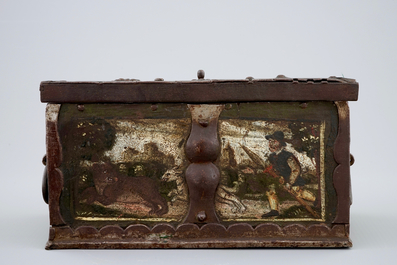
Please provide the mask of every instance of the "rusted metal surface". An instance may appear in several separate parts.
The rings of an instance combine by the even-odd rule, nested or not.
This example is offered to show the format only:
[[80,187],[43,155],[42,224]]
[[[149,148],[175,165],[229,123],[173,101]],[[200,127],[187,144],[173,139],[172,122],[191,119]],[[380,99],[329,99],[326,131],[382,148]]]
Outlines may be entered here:
[[189,190],[190,201],[188,213],[184,223],[214,223],[219,222],[215,209],[215,198],[216,190],[219,184],[220,174],[218,167],[213,164],[217,159],[220,153],[220,145],[217,133],[218,129],[218,119],[221,112],[224,108],[224,105],[188,105],[192,118],[191,132],[185,147],[186,158],[192,163],[187,167],[185,175]]
[[[274,247],[351,247],[351,242],[348,237],[346,227],[342,225],[335,225],[331,227],[319,224],[313,225],[307,227],[297,224],[293,224],[282,228],[274,224],[263,224],[253,227],[247,224],[237,224],[231,225],[227,228],[219,224],[211,223],[200,227],[195,224],[182,224],[175,228],[167,224],[161,224],[157,225],[152,228],[142,225],[131,225],[124,229],[118,226],[108,225],[98,230],[92,227],[83,226],[73,230],[69,227],[55,227],[50,229],[50,238],[46,249],[69,248],[221,248]],[[80,241],[72,240],[78,237]]]
[[46,143],[47,147],[46,156],[46,163],[48,183],[48,189],[49,191],[48,200],[50,215],[50,224],[54,226],[59,225],[64,225],[65,223],[61,215],[59,202],[61,194],[63,187],[63,175],[59,167],[62,162],[62,153],[60,141],[58,131],[58,116],[61,105],[59,104],[48,104],[46,110]]
[[[349,110],[345,101],[332,102],[336,99],[357,98],[358,84],[349,79],[293,79],[280,76],[271,80],[257,80],[253,78],[234,81],[204,80],[204,71],[198,71],[198,80],[187,82],[165,82],[159,79],[155,82],[123,81],[101,83],[45,82],[41,84],[42,98],[52,103],[47,106],[47,163],[50,218],[51,229],[47,249],[66,248],[194,248],[269,247],[350,247],[349,230],[350,185]],[[281,102],[259,102],[278,100],[286,95],[287,91],[293,93]],[[128,102],[148,104],[102,104],[105,102]],[[229,87],[224,101],[217,97]],[[107,92],[113,86],[115,97]],[[99,88],[98,94],[93,92],[94,87]],[[74,102],[79,104],[52,104]],[[204,102],[208,104],[186,104]],[[298,89],[292,91],[290,85]]]
[[338,212],[335,218],[334,223],[349,223],[350,215],[350,206],[352,201],[351,194],[350,164],[350,131],[349,108],[347,102],[335,102],[338,109],[338,136],[335,141],[334,150],[334,157],[338,165],[335,169],[333,176],[334,180],[334,186],[336,190],[338,198]]
[[202,80],[181,82],[154,81],[150,82],[136,81],[92,82],[57,82],[49,81],[40,83],[41,102],[72,103],[170,103],[174,102],[201,103],[240,102],[277,101],[311,101],[315,100],[332,101],[350,101],[357,100],[358,94],[358,84],[352,80],[338,78],[316,79],[305,79],[278,78],[265,80],[261,79],[243,80]]

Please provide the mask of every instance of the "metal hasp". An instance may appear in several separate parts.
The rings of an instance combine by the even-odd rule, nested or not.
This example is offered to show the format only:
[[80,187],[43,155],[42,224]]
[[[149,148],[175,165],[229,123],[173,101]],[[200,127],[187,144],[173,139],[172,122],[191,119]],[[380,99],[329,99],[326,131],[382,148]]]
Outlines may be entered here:
[[358,83],[352,79],[332,77],[328,78],[288,78],[282,75],[272,79],[213,80],[205,78],[204,71],[199,70],[195,80],[166,82],[162,77],[151,81],[140,81],[136,79],[120,79],[110,82],[85,82],[45,81],[40,84],[41,101],[46,103],[46,154],[43,160],[45,171],[42,184],[43,198],[49,206],[51,231],[46,249],[85,248],[206,248],[321,247],[334,248],[353,246],[349,237],[351,195],[350,166],[355,162],[350,152],[349,113],[348,102],[358,99]]
[[185,175],[189,189],[190,203],[189,212],[184,222],[193,223],[199,222],[202,223],[219,223],[215,210],[215,199],[216,189],[219,183],[220,177],[219,169],[213,164],[218,158],[220,151],[220,145],[217,133],[219,115],[224,107],[223,105],[188,105],[192,116],[192,127],[190,135],[185,147],[186,151],[186,158],[192,163],[187,167]]

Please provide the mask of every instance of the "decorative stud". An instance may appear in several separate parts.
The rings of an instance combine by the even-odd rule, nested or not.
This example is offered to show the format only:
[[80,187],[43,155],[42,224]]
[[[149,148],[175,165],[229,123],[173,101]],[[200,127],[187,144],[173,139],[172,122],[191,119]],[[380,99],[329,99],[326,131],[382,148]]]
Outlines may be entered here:
[[204,70],[198,70],[197,75],[198,79],[204,79],[205,75],[205,74]]
[[80,111],[84,111],[85,108],[84,105],[79,105],[81,104],[77,105],[77,109]]
[[207,217],[205,211],[201,211],[199,212],[198,212],[197,216],[197,220],[201,222],[205,221],[205,220]]
[[308,105],[306,102],[301,103],[299,106],[301,107],[299,108],[305,109],[309,106]]
[[226,110],[228,110],[232,108],[232,104],[226,104],[225,107]]

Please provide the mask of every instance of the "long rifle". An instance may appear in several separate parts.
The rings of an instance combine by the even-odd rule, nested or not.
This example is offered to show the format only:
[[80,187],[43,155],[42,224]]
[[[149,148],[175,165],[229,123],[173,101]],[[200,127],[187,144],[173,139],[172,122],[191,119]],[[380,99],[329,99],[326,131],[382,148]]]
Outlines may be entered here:
[[[280,179],[281,178],[274,170],[271,166],[266,168],[266,164],[260,156],[255,153],[247,147],[240,144],[241,147],[247,154],[252,160],[255,163],[260,166],[262,166],[265,168],[264,173],[269,173],[272,177]],[[320,217],[304,200],[295,194],[295,192],[288,189],[284,186],[283,185],[284,190],[285,190],[295,198],[300,204],[306,208],[306,210],[316,218],[320,218]]]
[[[295,198],[301,205],[305,207],[307,211],[308,211],[316,218],[320,218],[320,217],[309,205],[292,190],[288,189],[284,186],[283,185],[284,190],[285,190]],[[264,170],[264,172],[269,173],[272,177],[276,178],[280,178],[274,170],[270,167]]]

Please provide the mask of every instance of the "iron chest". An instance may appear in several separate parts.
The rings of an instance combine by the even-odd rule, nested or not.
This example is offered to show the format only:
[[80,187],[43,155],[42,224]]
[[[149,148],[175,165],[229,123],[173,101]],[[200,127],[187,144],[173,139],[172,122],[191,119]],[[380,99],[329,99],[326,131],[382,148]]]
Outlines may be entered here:
[[358,97],[358,83],[351,79],[333,77],[308,79],[278,77],[273,79],[215,80],[204,79],[204,71],[198,71],[198,80],[170,82],[158,78],[154,81],[120,80],[109,82],[41,82],[41,102],[46,102],[46,169],[43,181],[43,195],[49,206],[50,230],[47,249],[72,248],[216,248],[259,247],[350,247],[349,229],[350,187],[350,167],[353,162],[349,149],[349,110],[347,101],[355,101]]

